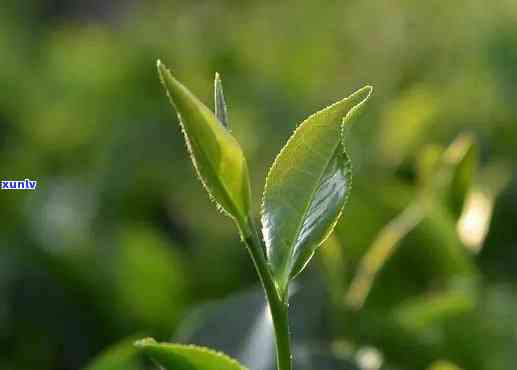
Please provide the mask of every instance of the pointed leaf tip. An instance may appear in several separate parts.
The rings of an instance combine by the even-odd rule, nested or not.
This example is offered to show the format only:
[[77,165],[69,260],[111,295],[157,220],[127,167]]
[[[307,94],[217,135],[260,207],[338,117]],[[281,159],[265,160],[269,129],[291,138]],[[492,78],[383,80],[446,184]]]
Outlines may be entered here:
[[267,250],[267,254],[280,295],[285,295],[289,281],[302,271],[311,258],[318,246],[322,244],[332,231],[339,218],[351,188],[351,164],[342,141],[344,124],[350,121],[353,115],[368,99],[372,91],[371,86],[365,86],[347,97],[312,115],[300,124],[274,161],[266,180],[261,212],[262,230]]
[[370,97],[373,91],[373,87],[370,85],[366,85],[355,92],[344,100],[349,100],[352,106],[349,110],[344,118],[344,123],[350,119],[353,115],[357,113]]
[[[221,123],[211,110],[206,107],[201,101],[171,74],[164,64],[158,61],[157,65],[160,78],[172,105],[177,112],[182,130],[196,171],[211,199],[215,201],[220,209],[233,218],[238,223],[240,228],[249,227],[250,193],[250,187],[247,163],[239,143]],[[222,100],[222,88],[220,95]]]
[[220,76],[218,72],[216,72],[214,82],[214,93],[215,111],[215,115],[217,118],[226,129],[229,129],[229,122],[226,102],[225,100],[223,88],[222,83]]
[[161,79],[163,79],[163,77],[162,75],[168,72],[168,71],[166,67],[161,61],[160,59],[157,59],[156,64],[157,69]]

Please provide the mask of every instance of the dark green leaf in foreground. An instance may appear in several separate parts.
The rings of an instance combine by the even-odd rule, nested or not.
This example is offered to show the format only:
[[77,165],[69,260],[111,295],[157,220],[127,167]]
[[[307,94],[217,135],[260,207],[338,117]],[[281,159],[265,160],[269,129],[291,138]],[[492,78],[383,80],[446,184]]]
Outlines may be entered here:
[[219,352],[214,351],[208,348],[191,345],[187,345],[167,343],[159,343],[150,337],[136,342],[135,345],[143,350],[145,354],[151,358],[165,370],[247,370],[235,360]]
[[99,355],[87,366],[82,370],[140,370],[144,369],[143,362],[139,353],[138,349],[134,347],[133,343],[135,338],[130,339],[126,339],[110,347]]
[[215,111],[215,115],[220,122],[222,123],[225,128],[229,129],[229,124],[227,108],[220,76],[217,72],[215,76],[214,87],[214,91]]
[[366,86],[344,99],[320,111],[306,119],[296,130],[275,160],[269,172],[266,182],[261,213],[263,234],[267,249],[267,254],[280,295],[285,293],[289,280],[301,271],[309,261],[317,247],[327,238],[338,220],[350,190],[351,181],[350,160],[344,149],[343,140],[344,125],[349,122],[354,112],[368,99],[373,87]]
[[[239,144],[231,134],[219,121],[217,117],[184,86],[172,76],[170,72],[159,60],[157,66],[161,80],[174,107],[178,113],[180,122],[194,166],[203,184],[213,200],[217,203],[220,208],[235,219],[241,227],[248,227],[247,221],[250,207],[250,189],[248,169],[245,157]],[[222,100],[222,90],[220,95]]]

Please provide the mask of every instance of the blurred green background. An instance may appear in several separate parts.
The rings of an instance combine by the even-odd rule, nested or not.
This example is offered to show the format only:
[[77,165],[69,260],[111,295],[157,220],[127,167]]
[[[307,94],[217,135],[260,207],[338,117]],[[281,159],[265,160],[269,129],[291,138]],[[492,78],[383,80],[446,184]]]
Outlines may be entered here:
[[248,156],[257,213],[266,170],[297,124],[310,114],[370,82],[375,94],[347,137],[354,164],[354,184],[350,201],[334,234],[296,285],[291,307],[298,369],[432,369],[511,370],[517,361],[517,4],[516,0],[269,1],[3,0],[0,9],[0,178],[39,180],[36,192],[0,191],[0,369],[13,370],[132,370],[150,368],[130,346],[131,338],[151,335],[161,340],[187,341],[213,346],[237,357],[253,370],[272,369],[271,335],[253,267],[230,219],[220,216],[195,177],[176,118],[158,82],[154,61],[159,58],[211,108],[214,71],[222,74],[232,129]]

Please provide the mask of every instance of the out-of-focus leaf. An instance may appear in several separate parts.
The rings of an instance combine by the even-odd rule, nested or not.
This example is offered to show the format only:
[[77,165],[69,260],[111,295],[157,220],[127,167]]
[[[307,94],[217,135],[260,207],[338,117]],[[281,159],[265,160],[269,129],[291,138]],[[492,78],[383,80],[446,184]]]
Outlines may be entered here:
[[424,148],[418,162],[418,171],[420,179],[420,183],[423,196],[428,196],[435,197],[439,200],[444,202],[451,211],[454,217],[459,217],[468,192],[470,191],[474,181],[479,162],[477,146],[472,136],[468,134],[461,134],[445,149],[435,145],[430,145]]
[[415,202],[409,206],[380,230],[371,246],[361,260],[358,267],[357,272],[353,279],[349,289],[345,298],[346,304],[356,309],[361,308],[368,295],[374,281],[377,275],[386,262],[395,252],[400,241],[419,224],[424,216],[424,210]]
[[453,229],[456,211],[462,205],[472,184],[475,170],[477,166],[477,152],[472,137],[468,135],[460,135],[445,149],[435,145],[428,145],[422,152],[417,165],[420,183],[420,195],[397,216],[384,226],[379,232],[371,246],[361,260],[358,269],[345,298],[346,303],[355,309],[359,309],[364,303],[376,277],[386,262],[395,252],[401,240],[425,219],[425,225],[430,226],[436,231],[432,233],[433,237],[440,236],[441,242],[437,244],[441,255],[449,257],[444,257],[444,267],[448,264],[455,265],[450,271],[467,271],[469,264],[459,247],[460,243]]
[[[191,310],[172,340],[173,342],[188,343],[208,347],[227,354],[249,368],[255,370],[274,370],[276,366],[274,346],[274,330],[269,308],[262,289],[258,288],[229,297],[219,302],[204,304]],[[296,352],[297,348],[305,343],[325,343],[329,340],[327,323],[328,313],[325,308],[327,298],[326,283],[318,280],[315,274],[310,274],[306,279],[304,275],[303,289],[297,289],[297,284],[289,291],[290,311],[290,328],[292,335],[294,358],[297,362],[295,368],[303,368],[304,358]]]
[[222,123],[225,128],[229,129],[229,122],[227,109],[226,102],[224,96],[223,88],[219,73],[216,73],[215,77],[214,86],[215,115],[218,120]]
[[438,362],[434,362],[428,369],[429,370],[462,370],[459,367],[449,362],[445,361],[436,361]]
[[240,227],[249,228],[248,218],[250,207],[250,187],[247,163],[241,148],[237,141],[210,110],[192,94],[189,90],[173,77],[171,73],[159,60],[157,66],[160,77],[172,104],[178,113],[180,122],[194,166],[202,182],[210,196],[225,213],[234,218]]
[[150,337],[136,342],[134,345],[140,348],[157,363],[166,370],[246,370],[237,361],[219,352],[214,351],[208,348],[191,345],[187,345],[167,343],[159,343]]
[[326,275],[330,289],[329,290],[331,297],[335,304],[340,304],[342,295],[344,290],[346,268],[342,248],[340,242],[334,232],[325,240],[320,255],[320,260],[323,266],[325,275]]
[[275,160],[267,177],[262,206],[262,230],[267,249],[267,253],[276,283],[281,295],[285,294],[289,280],[302,271],[314,253],[315,249],[327,238],[339,218],[350,189],[351,176],[350,161],[343,144],[343,127],[370,96],[372,90],[371,86],[366,86],[348,97],[320,111],[306,119],[296,130]]
[[409,299],[396,307],[393,312],[395,320],[406,330],[413,332],[418,332],[437,324],[439,322],[444,322],[448,319],[471,312],[475,309],[476,303],[476,296],[469,291],[459,290],[453,290],[448,292],[429,294]]
[[111,268],[113,275],[114,291],[111,293],[114,305],[108,309],[122,322],[131,323],[132,327],[138,327],[143,330],[154,330],[164,334],[169,333],[174,327],[188,300],[188,293],[187,275],[182,263],[181,254],[160,234],[151,228],[139,227],[133,225],[126,228],[121,232],[119,252],[112,264]]
[[420,85],[413,88],[400,96],[397,101],[390,104],[382,120],[379,138],[380,159],[389,165],[396,166],[402,162],[424,142],[427,140],[435,119],[440,107],[440,101],[437,95],[430,86]]
[[465,134],[456,138],[444,154],[446,163],[450,166],[451,176],[446,199],[455,217],[458,217],[464,205],[465,201],[474,181],[479,162],[478,153],[478,148],[472,136]]
[[89,364],[82,370],[140,370],[144,368],[139,357],[140,353],[139,349],[133,345],[134,339],[128,339],[114,345],[103,352],[99,355]]
[[426,249],[428,257],[425,264],[437,273],[444,278],[450,278],[454,276],[472,276],[477,274],[477,269],[473,261],[465,250],[456,230],[456,220],[448,208],[432,199],[423,199],[421,203],[425,210],[425,216],[415,233],[416,243]]
[[420,187],[425,187],[432,183],[433,179],[436,175],[436,173],[442,163],[442,159],[446,148],[440,145],[432,144],[428,144],[423,147],[420,151],[417,157],[416,162],[416,168]]
[[[268,306],[263,293],[258,289],[231,297],[219,303],[204,305],[191,312],[179,336],[173,341],[187,342],[209,347],[228,354],[250,369],[257,370],[276,370],[274,350],[274,333]],[[290,311],[291,321],[294,369],[309,370],[360,369],[354,363],[352,354],[334,351],[329,342],[327,323],[320,319],[328,315],[323,306],[325,299],[322,283],[311,285],[314,281],[310,280],[308,286],[304,284],[304,289],[291,289],[290,300],[292,307]]]

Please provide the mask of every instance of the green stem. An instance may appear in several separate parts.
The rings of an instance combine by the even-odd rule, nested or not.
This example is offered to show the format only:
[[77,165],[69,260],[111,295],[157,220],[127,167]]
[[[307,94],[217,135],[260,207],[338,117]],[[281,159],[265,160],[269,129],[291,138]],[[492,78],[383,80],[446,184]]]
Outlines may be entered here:
[[292,363],[288,316],[288,296],[286,293],[283,300],[279,295],[269,267],[255,226],[250,221],[251,228],[240,229],[248,231],[243,233],[244,237],[244,241],[250,254],[261,282],[265,291],[274,327],[276,340],[277,370],[292,370]]

